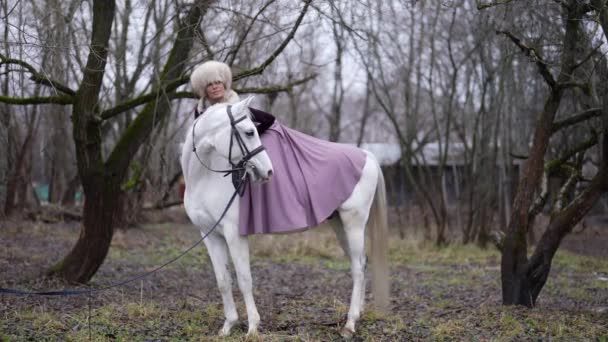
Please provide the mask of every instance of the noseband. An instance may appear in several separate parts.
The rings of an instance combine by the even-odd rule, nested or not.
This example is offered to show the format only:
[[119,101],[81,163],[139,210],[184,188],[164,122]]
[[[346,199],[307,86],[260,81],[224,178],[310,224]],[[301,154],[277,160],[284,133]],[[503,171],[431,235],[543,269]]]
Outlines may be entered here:
[[[232,107],[230,104],[227,108],[227,113],[230,120],[231,128],[231,133],[228,159],[232,169],[220,170],[212,169],[205,164],[197,154],[195,140],[195,127],[198,120],[195,120],[192,130],[192,137],[193,151],[199,161],[204,167],[210,171],[218,173],[224,173],[224,176],[232,175],[232,182],[235,188],[241,197],[244,193],[247,173],[246,174],[247,168],[253,168],[254,166],[248,162],[256,155],[265,150],[264,146],[261,145],[251,151],[247,147],[236,126],[240,122],[246,119],[248,115],[245,115],[235,120],[232,111]],[[232,160],[232,152],[235,141],[243,156],[236,164]]]

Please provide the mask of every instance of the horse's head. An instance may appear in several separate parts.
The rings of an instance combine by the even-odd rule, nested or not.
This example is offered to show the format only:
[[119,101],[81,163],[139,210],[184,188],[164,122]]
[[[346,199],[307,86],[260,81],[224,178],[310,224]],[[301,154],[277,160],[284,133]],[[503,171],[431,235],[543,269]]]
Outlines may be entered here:
[[199,119],[199,127],[196,132],[199,141],[196,145],[209,152],[215,152],[229,161],[232,166],[245,167],[251,180],[261,182],[270,180],[273,171],[271,162],[261,143],[256,127],[251,119],[251,113],[248,106],[254,97],[250,97],[244,100],[231,105],[218,104],[208,108]]

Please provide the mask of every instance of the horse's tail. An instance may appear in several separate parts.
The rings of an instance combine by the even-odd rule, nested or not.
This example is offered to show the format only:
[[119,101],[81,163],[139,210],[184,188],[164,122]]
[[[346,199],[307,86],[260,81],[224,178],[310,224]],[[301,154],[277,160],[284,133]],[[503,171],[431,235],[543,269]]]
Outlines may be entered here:
[[388,251],[389,253],[388,236],[387,207],[385,183],[381,168],[377,162],[376,163],[378,170],[378,181],[368,223],[369,232],[370,230],[372,291],[376,308],[381,311],[387,311],[389,306],[389,291],[390,289],[389,276]]

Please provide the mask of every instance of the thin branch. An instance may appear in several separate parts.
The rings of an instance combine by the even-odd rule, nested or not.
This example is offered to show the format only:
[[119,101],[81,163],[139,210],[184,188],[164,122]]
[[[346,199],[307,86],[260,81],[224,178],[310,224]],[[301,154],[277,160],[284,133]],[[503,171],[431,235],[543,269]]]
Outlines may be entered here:
[[601,47],[602,45],[603,47],[604,42],[601,42],[598,46],[593,49],[592,50],[588,55],[572,67],[573,72],[575,70],[582,65],[592,57]]
[[330,1],[329,4],[334,10],[339,20],[337,20],[331,15],[327,14],[321,10],[318,6],[312,5],[313,9],[315,9],[319,14],[323,16],[329,20],[333,23],[339,25],[345,29],[350,33],[353,34],[363,41],[367,41],[367,38],[363,36],[354,29],[349,25],[345,21],[340,10],[338,9],[333,1]]
[[57,81],[51,79],[37,71],[33,66],[26,62],[18,59],[10,58],[0,54],[0,66],[3,64],[15,64],[20,66],[24,68],[29,71],[32,75],[31,79],[35,82],[44,85],[51,87],[66,94],[74,96],[76,93],[75,91]]
[[313,74],[303,79],[295,81],[286,85],[274,85],[265,87],[247,88],[242,88],[234,89],[238,93],[263,94],[279,93],[282,92],[287,92],[293,90],[294,87],[308,82],[316,78],[318,74]]
[[243,33],[236,44],[231,51],[227,54],[226,59],[230,58],[227,64],[229,65],[233,65],[237,54],[241,47],[242,47],[243,43],[250,32],[253,26],[257,19],[270,5],[277,0],[270,0],[259,10],[251,20],[248,26]]
[[199,39],[200,39],[201,43],[207,54],[207,58],[210,59],[215,59],[215,55],[213,51],[212,52],[211,47],[209,43],[203,30],[199,28],[196,32]]
[[482,10],[493,7],[507,4],[513,1],[514,0],[497,0],[490,2],[484,2],[480,0],[476,0],[476,5],[477,9],[481,11]]
[[542,58],[538,52],[534,48],[530,47],[523,43],[521,39],[517,37],[508,31],[496,31],[497,34],[502,34],[506,36],[524,52],[524,54],[532,59],[537,66],[542,76],[548,85],[553,89],[556,89],[557,83],[550,71],[546,62]]
[[305,4],[291,31],[282,43],[261,65],[257,67],[240,73],[233,78],[233,82],[234,81],[251,76],[263,73],[266,67],[268,67],[285,48],[288,44],[294,37],[296,32],[300,25],[307,11],[312,0],[304,0]]
[[592,118],[597,117],[601,115],[601,108],[597,107],[598,108],[593,108],[589,109],[576,113],[569,117],[563,120],[553,123],[552,128],[552,134],[566,127],[574,125],[578,123],[586,121]]

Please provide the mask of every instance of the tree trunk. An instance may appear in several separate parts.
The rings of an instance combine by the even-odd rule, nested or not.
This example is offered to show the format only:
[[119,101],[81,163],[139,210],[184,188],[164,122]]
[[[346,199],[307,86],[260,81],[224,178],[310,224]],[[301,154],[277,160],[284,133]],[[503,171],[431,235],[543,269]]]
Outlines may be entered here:
[[72,250],[65,258],[49,270],[48,275],[56,275],[68,281],[82,283],[87,282],[95,273],[107,255],[113,232],[112,217],[115,206],[113,202],[120,186],[114,175],[104,170],[102,150],[101,121],[98,112],[98,102],[104,74],[108,52],[108,46],[115,10],[115,1],[95,0],[93,4],[93,18],[90,50],[82,81],[78,90],[72,112],[73,134],[76,150],[77,163],[85,197],[83,216],[83,224],[79,238]]
[[[526,254],[514,256],[524,258],[515,260],[516,270],[508,292],[503,291],[503,304],[518,304],[533,307],[536,303],[538,297],[548,278],[553,258],[562,240],[587,213],[594,205],[600,197],[608,188],[608,168],[605,162],[587,189],[564,210],[553,217],[546,230],[539,241],[538,246],[528,262]],[[605,131],[604,145],[608,145],[608,138]]]
[[366,73],[366,89],[362,116],[359,127],[357,138],[357,146],[360,147],[363,141],[365,134],[365,129],[372,112],[370,107],[371,93],[371,89],[369,77],[370,77],[369,73]]
[[4,217],[4,211],[7,195],[7,186],[9,171],[9,155],[10,155],[8,134],[9,130],[10,117],[7,105],[3,105],[0,114],[0,219]]
[[520,304],[533,307],[534,302],[530,294],[530,285],[526,277],[527,267],[527,252],[528,244],[526,236],[529,226],[529,218],[528,211],[532,203],[533,197],[540,181],[542,175],[544,163],[544,156],[548,146],[553,121],[561,100],[561,91],[554,90],[545,103],[545,107],[536,124],[533,144],[514,201],[513,210],[502,250],[501,272],[503,299],[503,304]]
[[[37,107],[34,107],[28,125],[26,134],[23,143],[19,149],[15,154],[13,163],[8,164],[13,164],[7,180],[5,204],[3,208],[5,215],[8,216],[12,214],[17,204],[18,199],[22,203],[26,203],[27,189],[27,184],[32,181],[28,176],[29,173],[25,171],[30,167],[27,159],[31,157],[31,146],[33,142],[33,138],[37,123]],[[8,139],[16,144],[15,139]],[[10,150],[6,157],[10,158]]]
[[83,219],[81,232],[76,244],[68,255],[62,261],[55,265],[48,271],[49,275],[58,276],[70,282],[79,283],[85,283],[91,279],[103,262],[108,252],[113,234],[112,215],[116,208],[116,197],[119,191],[116,180],[100,178],[88,184],[86,194],[83,212]]
[[[5,212],[4,210],[7,198],[7,188],[10,169],[10,141],[9,137],[10,115],[10,109],[8,104],[3,104],[0,108],[0,219],[5,218]],[[4,25],[4,30],[3,35],[5,44],[4,45],[5,51],[9,51],[9,45],[8,41],[9,35],[9,25]],[[8,94],[9,88],[9,78],[5,77],[4,81],[1,86],[2,94]],[[2,6],[2,11],[6,16],[9,10],[8,6],[8,2],[4,2]],[[10,69],[7,63],[3,69],[6,73]]]
[[[332,26],[333,37],[336,49],[336,52],[333,89],[332,96],[331,111],[329,115],[329,141],[336,142],[339,140],[341,132],[341,124],[342,108],[344,96],[344,90],[342,72],[343,49],[344,47],[343,37],[344,33],[342,27],[335,22]],[[332,9],[337,10],[333,6]]]

